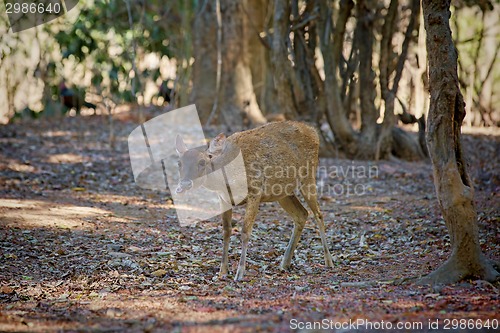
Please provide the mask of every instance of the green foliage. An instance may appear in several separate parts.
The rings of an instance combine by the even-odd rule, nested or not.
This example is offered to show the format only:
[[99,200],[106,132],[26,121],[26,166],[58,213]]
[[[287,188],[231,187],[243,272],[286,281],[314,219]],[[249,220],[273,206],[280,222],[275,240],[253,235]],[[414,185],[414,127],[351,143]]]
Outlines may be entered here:
[[[176,55],[172,47],[172,39],[179,35],[179,15],[177,6],[183,1],[172,1],[167,4],[161,1],[116,0],[94,1],[81,1],[83,7],[77,20],[65,30],[55,32],[54,37],[60,47],[63,59],[70,59],[77,63],[83,63],[90,64],[92,75],[92,84],[100,91],[104,91],[123,100],[132,101],[136,96],[130,94],[133,73],[133,60],[138,61],[146,54],[154,53],[160,56],[175,57]],[[160,75],[159,69],[138,71],[138,76],[135,81],[135,90],[140,93],[142,83],[149,78],[155,81]],[[131,17],[129,17],[126,1],[129,1]]]

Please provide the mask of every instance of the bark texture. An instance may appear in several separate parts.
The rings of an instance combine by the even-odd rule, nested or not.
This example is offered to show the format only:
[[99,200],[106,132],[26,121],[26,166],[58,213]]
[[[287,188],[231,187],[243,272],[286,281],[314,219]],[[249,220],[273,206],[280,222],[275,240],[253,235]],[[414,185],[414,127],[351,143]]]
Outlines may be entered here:
[[373,33],[374,25],[374,1],[358,0],[356,4],[358,14],[357,29],[359,41],[359,56],[360,60],[359,67],[359,81],[360,89],[363,93],[360,96],[361,120],[362,121],[356,157],[363,159],[372,159],[376,156],[377,128],[377,121],[379,113],[375,105],[376,89],[374,81],[375,74],[374,74],[372,61],[373,57],[373,47],[374,37]]
[[193,88],[190,98],[190,102],[195,104],[203,124],[207,120],[213,105],[216,93],[217,57],[217,53],[214,46],[217,45],[217,22],[215,10],[215,3],[211,1],[200,1],[196,9],[196,15],[193,21],[193,50],[195,61],[193,64]]
[[288,0],[275,0],[274,17],[272,47],[272,59],[274,70],[274,77],[275,87],[277,92],[278,104],[281,110],[285,115],[287,119],[296,119],[297,112],[292,89],[292,68],[288,58],[288,49],[287,45],[289,41],[289,19],[291,12],[291,7]]
[[[219,116],[219,122],[224,122],[231,127],[240,128],[245,120],[256,126],[267,122],[260,110],[254,90],[249,58],[249,23],[246,8],[259,7],[261,1],[233,0],[220,0],[220,6],[222,30],[222,36],[220,44],[217,39],[217,19],[216,2],[204,1],[199,3],[193,25],[195,61],[193,65],[193,89],[190,101],[196,104],[203,124],[209,119],[217,94],[219,94],[219,102],[216,107]],[[221,52],[221,79],[219,92],[217,90],[217,52]]]
[[196,104],[202,123],[205,123],[208,118],[211,111],[216,93],[217,55],[216,44],[217,46],[217,21],[216,16],[215,3],[211,1],[200,1],[196,9],[196,13],[193,22],[193,51],[195,60],[193,64],[193,87],[190,98],[190,103]]
[[230,127],[238,127],[242,126],[244,121],[248,121],[255,126],[264,124],[266,121],[260,110],[253,87],[252,76],[249,59],[248,43],[249,39],[248,26],[248,18],[244,9],[247,4],[247,0],[221,0],[222,28],[222,62],[221,85],[221,111],[224,115],[226,121]]
[[[411,38],[416,25],[416,21],[420,14],[420,0],[411,0],[411,15],[406,30],[401,53],[398,58],[396,66],[392,70],[390,63],[393,50],[392,43],[397,18],[398,0],[391,0],[383,27],[379,62],[381,95],[385,105],[384,118],[380,131],[377,144],[376,159],[382,156],[388,156],[392,150],[398,152],[396,155],[404,155],[410,153],[416,153],[416,155],[412,155],[410,159],[421,159],[424,155],[418,153],[419,147],[411,142],[401,141],[392,141],[399,138],[393,135],[395,132],[393,128],[396,124],[396,118],[394,113],[395,101],[397,97],[400,79],[401,80]],[[391,87],[389,78],[394,73],[394,77]]]
[[261,111],[266,117],[271,113],[279,111],[276,101],[276,94],[271,66],[271,47],[267,32],[270,24],[270,19],[273,7],[273,3],[266,0],[251,0],[244,9],[247,17],[248,27],[248,54],[252,76],[254,91]]
[[[351,0],[340,1],[335,23],[333,24],[334,9],[331,2],[324,0],[318,0],[317,34],[324,63],[324,89],[318,91],[322,94],[318,99],[318,103],[322,102],[327,121],[334,134],[335,143],[351,158],[366,159],[379,159],[394,156],[412,160],[424,158],[418,146],[418,142],[399,130],[395,129],[394,102],[396,98],[399,83],[407,56],[407,51],[415,25],[414,15],[418,17],[419,0],[412,0],[410,19],[406,31],[401,53],[397,59],[396,66],[391,66],[391,61],[394,53],[393,40],[397,17],[398,1],[392,0],[385,20],[381,44],[380,71],[381,90],[385,104],[384,122],[378,125],[379,111],[376,104],[376,74],[373,68],[374,51],[377,45],[375,36],[378,2],[371,0],[360,0],[355,3]],[[347,25],[355,7],[354,13],[357,19],[349,57],[344,58],[342,53],[345,47]],[[354,129],[349,118],[356,97],[359,101],[361,126],[359,131]],[[301,65],[297,60],[296,65]]]
[[438,199],[446,225],[450,235],[451,245],[451,254],[448,260],[436,270],[421,280],[422,283],[443,284],[450,284],[469,277],[474,277],[491,281],[498,279],[500,275],[493,267],[491,263],[483,254],[480,248],[479,241],[476,211],[473,202],[473,187],[466,169],[466,163],[463,156],[460,138],[460,130],[465,114],[465,105],[459,86],[457,71],[457,52],[452,39],[449,25],[450,13],[450,1],[436,0],[423,0],[424,21],[426,32],[426,40],[429,65],[429,83],[431,96],[426,138],[434,172],[434,181]]
[[355,154],[356,147],[355,142],[356,138],[356,134],[349,122],[343,107],[341,96],[339,80],[337,74],[337,69],[341,52],[343,48],[344,36],[346,29],[346,25],[354,5],[353,0],[341,0],[338,17],[332,37],[330,37],[332,24],[332,10],[327,0],[323,0],[319,2],[319,10],[320,16],[317,23],[320,48],[324,59],[324,69],[325,73],[324,88],[326,104],[326,116],[329,124],[338,142],[351,156]]
[[[383,4],[373,0],[341,0],[337,3],[326,0],[303,1],[299,0],[219,0],[200,2],[194,22],[195,39],[192,101],[196,103],[204,124],[208,120],[226,124],[235,129],[241,126],[257,125],[266,121],[261,111],[271,120],[277,117],[311,122],[321,129],[325,118],[329,126],[320,130],[323,147],[327,146],[332,154],[340,149],[348,158],[379,159],[395,157],[410,159],[421,159],[425,157],[414,138],[394,129],[397,122],[394,112],[398,89],[409,47],[419,16],[419,0],[410,0],[411,6],[401,5],[399,0],[391,0],[386,15],[381,16]],[[400,11],[407,14],[403,16],[407,23],[401,52],[397,52],[394,44],[398,37]],[[382,124],[377,123],[382,107],[386,109]],[[380,71],[374,70],[374,64],[378,59]],[[220,26],[215,13],[220,13],[222,17]],[[219,71],[218,49],[222,59]],[[221,39],[216,37],[221,26]],[[384,16],[384,26],[379,25]]]

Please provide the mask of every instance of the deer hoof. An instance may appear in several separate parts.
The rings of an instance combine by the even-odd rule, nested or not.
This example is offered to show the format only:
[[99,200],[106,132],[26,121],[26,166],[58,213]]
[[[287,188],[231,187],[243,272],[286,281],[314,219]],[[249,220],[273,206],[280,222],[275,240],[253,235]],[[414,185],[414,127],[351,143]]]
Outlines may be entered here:
[[283,260],[280,265],[280,269],[283,271],[288,271],[290,269],[291,263],[292,262],[288,262],[284,260]]
[[331,257],[327,259],[325,259],[325,266],[329,268],[333,268],[334,266],[333,262]]
[[244,274],[244,270],[241,270],[239,268],[235,276],[234,281],[237,282],[242,281],[243,279]]
[[290,265],[284,266],[286,265],[280,265],[280,270],[286,272],[284,271],[289,271],[290,267]]

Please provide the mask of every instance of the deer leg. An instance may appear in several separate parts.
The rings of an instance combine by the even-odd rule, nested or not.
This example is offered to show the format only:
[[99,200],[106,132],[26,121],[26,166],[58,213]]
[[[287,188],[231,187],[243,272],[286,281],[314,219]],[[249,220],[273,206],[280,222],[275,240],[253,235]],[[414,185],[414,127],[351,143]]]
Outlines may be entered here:
[[301,186],[300,190],[306,202],[313,212],[317,226],[318,226],[321,240],[324,252],[325,265],[328,267],[333,267],[333,263],[331,255],[328,248],[328,245],[325,234],[325,227],[322,213],[321,213],[317,199],[317,191],[315,181],[313,177],[311,180]]
[[292,258],[294,254],[295,249],[300,239],[308,214],[307,210],[303,206],[300,202],[295,195],[284,198],[278,201],[279,203],[288,214],[290,214],[294,222],[294,226],[292,234],[288,245],[281,263],[281,269],[288,269],[290,266]]
[[232,226],[232,209],[229,209],[221,214],[222,218],[223,226],[223,249],[222,260],[219,273],[219,278],[224,280],[227,276],[228,272],[228,259],[229,243],[231,234]]
[[240,281],[243,277],[245,272],[246,256],[247,252],[248,244],[251,234],[254,222],[259,209],[260,197],[248,197],[247,200],[246,210],[244,219],[244,223],[242,227],[242,246],[241,255],[236,275],[234,279],[236,281]]

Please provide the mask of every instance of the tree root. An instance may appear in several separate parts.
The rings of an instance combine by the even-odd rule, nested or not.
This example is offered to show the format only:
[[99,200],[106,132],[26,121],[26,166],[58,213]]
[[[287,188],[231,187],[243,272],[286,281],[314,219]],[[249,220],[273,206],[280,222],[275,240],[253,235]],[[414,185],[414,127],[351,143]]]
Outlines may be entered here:
[[452,255],[449,259],[434,271],[418,280],[416,283],[422,285],[429,284],[433,286],[440,285],[446,285],[456,283],[467,278],[476,278],[490,282],[495,282],[500,280],[500,273],[495,268],[496,266],[489,260],[482,256],[479,258],[478,262],[469,262],[468,264],[464,263],[465,259],[459,259],[456,255]]
[[425,154],[420,146],[419,141],[411,134],[398,127],[393,127],[392,132],[392,154],[397,157],[405,160],[412,161],[421,160],[426,158]]
[[500,262],[498,261],[490,260],[491,265],[495,268],[497,272],[500,272]]

